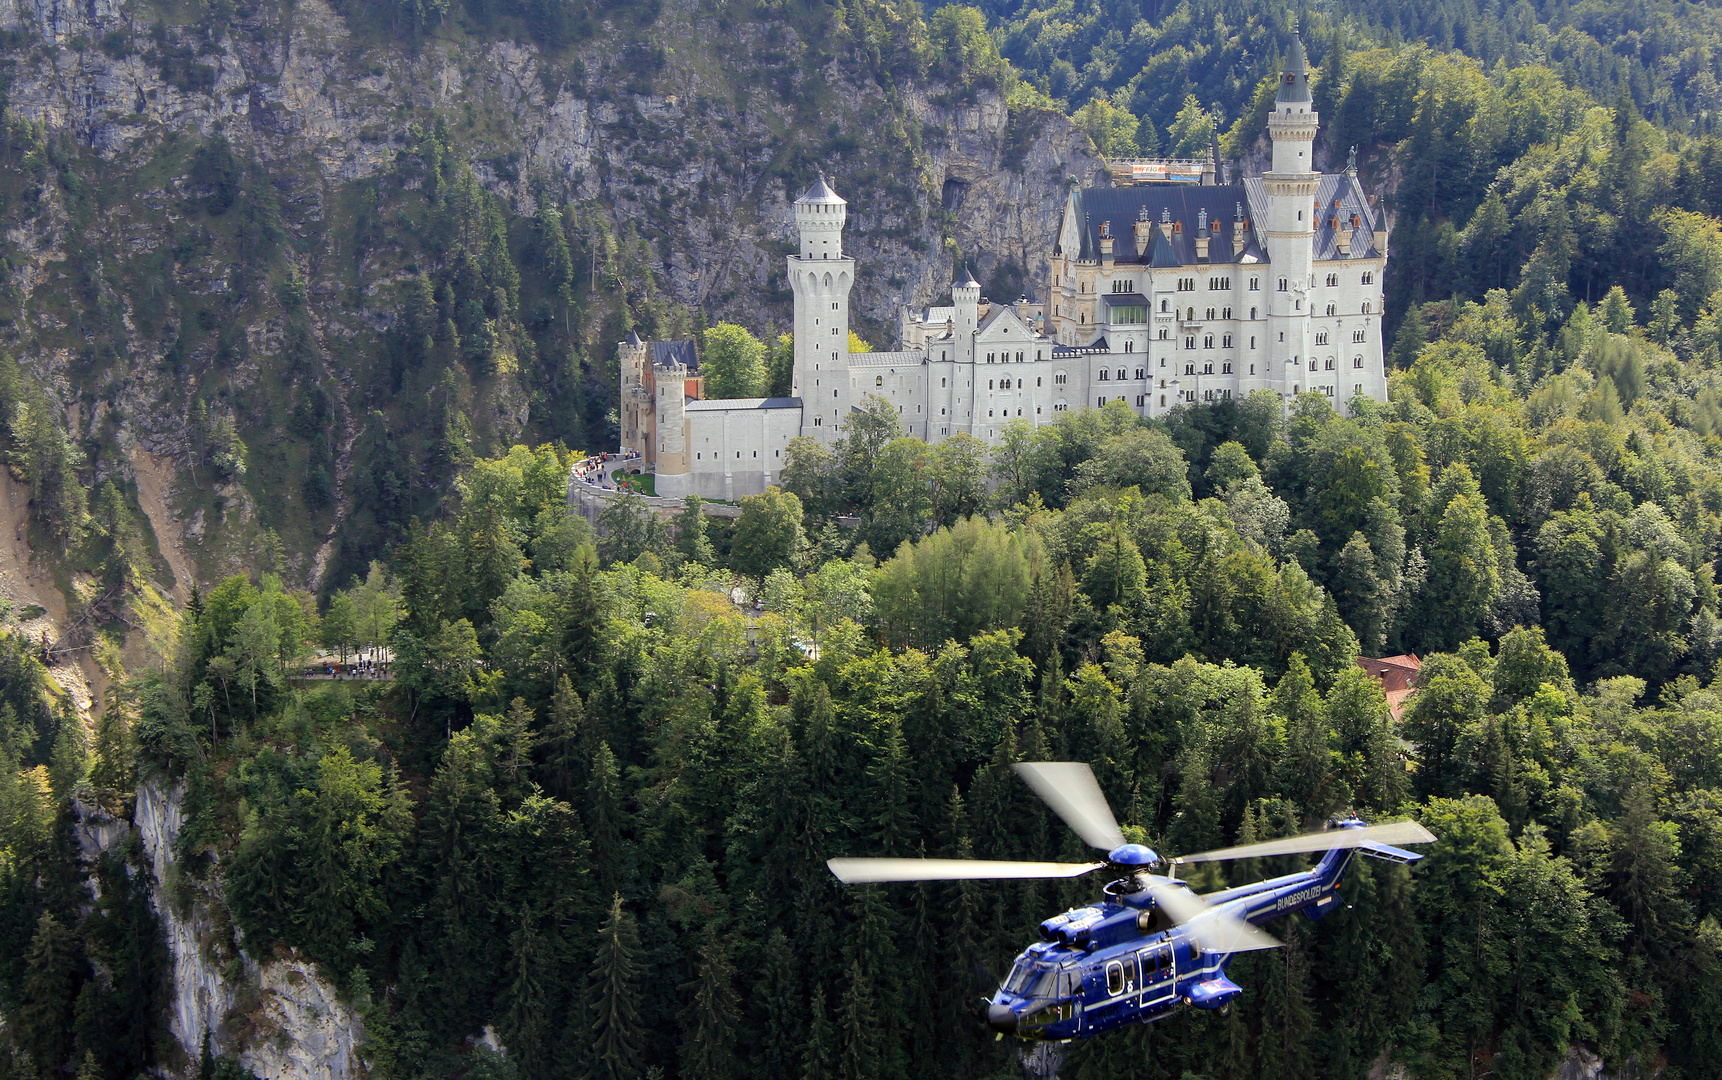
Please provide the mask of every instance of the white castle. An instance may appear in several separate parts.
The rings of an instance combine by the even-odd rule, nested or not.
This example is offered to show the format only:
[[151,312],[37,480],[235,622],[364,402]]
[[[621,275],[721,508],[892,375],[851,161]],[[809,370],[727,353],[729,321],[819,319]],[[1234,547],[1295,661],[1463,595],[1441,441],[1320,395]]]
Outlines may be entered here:
[[1312,171],[1317,124],[1302,41],[1295,39],[1268,124],[1273,169],[1260,177],[1230,180],[1215,145],[1197,183],[1072,190],[1048,267],[1044,303],[989,304],[966,272],[952,285],[950,306],[903,316],[903,352],[849,352],[849,299],[857,264],[841,248],[847,205],[821,177],[794,205],[800,252],[786,260],[794,301],[794,372],[791,397],[705,401],[693,342],[643,342],[633,333],[620,346],[622,445],[655,471],[657,493],[734,500],[775,484],[789,440],[805,435],[829,443],[840,437],[843,417],[873,394],[896,407],[906,434],[934,443],[960,432],[997,444],[1009,421],[1048,424],[1061,412],[1123,401],[1142,416],[1158,416],[1182,404],[1211,402],[1269,389],[1287,400],[1301,393],[1325,394],[1339,408],[1358,395],[1385,401],[1381,285],[1387,254],[1387,232],[1357,181],[1354,163],[1335,175]]

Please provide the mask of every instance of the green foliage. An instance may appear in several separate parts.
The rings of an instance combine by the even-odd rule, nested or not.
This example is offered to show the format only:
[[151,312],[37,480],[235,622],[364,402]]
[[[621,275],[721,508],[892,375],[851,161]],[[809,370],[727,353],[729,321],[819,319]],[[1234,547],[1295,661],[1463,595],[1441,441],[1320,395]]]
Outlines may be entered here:
[[767,384],[766,347],[744,327],[730,323],[720,323],[705,331],[701,345],[700,358],[706,396],[717,399],[763,397]]

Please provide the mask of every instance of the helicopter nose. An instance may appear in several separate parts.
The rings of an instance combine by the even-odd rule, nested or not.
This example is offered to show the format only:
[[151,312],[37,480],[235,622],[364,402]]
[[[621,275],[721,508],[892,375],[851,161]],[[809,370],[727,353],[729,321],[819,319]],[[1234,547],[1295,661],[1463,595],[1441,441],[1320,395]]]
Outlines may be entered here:
[[990,1028],[996,1032],[1003,1034],[1015,1033],[1017,1025],[1017,1016],[1008,1006],[994,1003],[989,1005],[987,1012],[987,1022]]

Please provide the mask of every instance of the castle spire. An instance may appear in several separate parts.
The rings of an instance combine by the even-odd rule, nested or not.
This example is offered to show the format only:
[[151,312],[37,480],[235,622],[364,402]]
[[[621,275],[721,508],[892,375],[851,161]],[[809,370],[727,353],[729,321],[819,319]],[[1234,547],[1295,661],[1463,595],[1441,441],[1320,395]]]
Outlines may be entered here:
[[1281,78],[1276,101],[1278,105],[1310,103],[1311,99],[1307,56],[1300,35],[1295,35]]

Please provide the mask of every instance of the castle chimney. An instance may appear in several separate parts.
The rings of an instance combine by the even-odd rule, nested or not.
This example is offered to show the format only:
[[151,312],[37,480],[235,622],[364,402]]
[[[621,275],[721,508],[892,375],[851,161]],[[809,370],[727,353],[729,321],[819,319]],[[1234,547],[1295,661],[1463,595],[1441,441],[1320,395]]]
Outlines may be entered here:
[[1140,207],[1138,217],[1133,227],[1136,258],[1140,261],[1146,261],[1150,243],[1150,234],[1151,224],[1145,204]]
[[1242,254],[1247,242],[1247,223],[1243,214],[1241,201],[1236,206],[1233,225],[1232,243],[1234,260]]
[[1208,226],[1208,216],[1206,208],[1202,208],[1199,212],[1198,219],[1198,228],[1195,239],[1196,258],[1200,262],[1207,262],[1209,258],[1209,252],[1210,232]]
[[1114,263],[1114,239],[1110,233],[1110,222],[1106,221],[1101,224],[1100,243],[1101,264],[1103,268],[1110,269]]
[[1163,207],[1160,219],[1160,228],[1163,236],[1170,242],[1173,234],[1173,228],[1171,216],[1168,208]]

